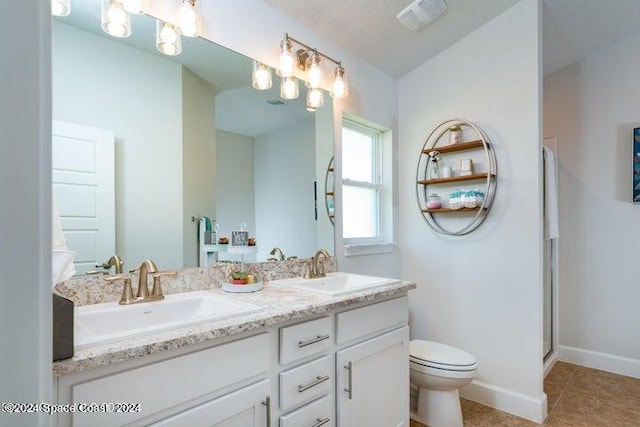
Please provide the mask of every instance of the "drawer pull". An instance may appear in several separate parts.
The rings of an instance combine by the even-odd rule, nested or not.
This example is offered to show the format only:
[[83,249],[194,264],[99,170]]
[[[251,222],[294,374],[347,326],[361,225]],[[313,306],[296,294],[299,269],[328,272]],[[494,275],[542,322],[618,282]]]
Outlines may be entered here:
[[271,427],[271,400],[269,395],[265,396],[265,400],[261,402],[266,408],[266,427]]
[[330,379],[328,378],[331,378],[327,375],[328,376],[317,376],[315,380],[305,385],[298,385],[298,392],[302,393],[303,392],[324,382]]
[[305,347],[310,345],[330,338],[330,335],[326,334],[328,335],[317,335],[316,337],[306,341],[298,341],[298,347],[301,348]]
[[326,424],[330,421],[330,418],[328,417],[324,418],[317,418],[317,423],[314,424],[310,427],[319,427]]
[[348,370],[348,387],[343,390],[348,393],[348,399],[352,401],[352,396],[353,392],[352,387],[352,372],[353,368],[351,360],[345,367],[343,368]]

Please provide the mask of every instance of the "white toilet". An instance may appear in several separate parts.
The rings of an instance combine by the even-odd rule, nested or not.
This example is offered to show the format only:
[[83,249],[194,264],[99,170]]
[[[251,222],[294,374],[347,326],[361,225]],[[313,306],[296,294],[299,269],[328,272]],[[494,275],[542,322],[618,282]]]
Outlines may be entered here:
[[417,388],[418,392],[416,413],[412,410],[412,418],[430,427],[463,427],[463,422],[458,389],[471,382],[475,375],[477,366],[477,362],[474,356],[464,351],[454,347],[434,342],[421,340],[411,340],[410,345],[410,383]]

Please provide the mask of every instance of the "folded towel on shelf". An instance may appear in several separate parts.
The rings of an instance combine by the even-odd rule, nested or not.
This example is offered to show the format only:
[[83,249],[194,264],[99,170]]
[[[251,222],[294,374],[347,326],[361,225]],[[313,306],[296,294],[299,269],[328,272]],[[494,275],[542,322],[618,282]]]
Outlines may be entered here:
[[543,147],[544,161],[544,190],[545,198],[544,227],[544,233],[545,239],[553,239],[559,237],[558,210],[558,194],[555,156],[552,150],[547,147]]

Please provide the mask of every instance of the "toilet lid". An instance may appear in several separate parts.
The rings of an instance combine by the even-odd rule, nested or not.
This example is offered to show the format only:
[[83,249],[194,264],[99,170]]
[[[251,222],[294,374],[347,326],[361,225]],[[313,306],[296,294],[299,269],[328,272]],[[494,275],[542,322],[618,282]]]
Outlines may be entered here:
[[467,368],[474,366],[477,362],[474,356],[458,348],[443,344],[430,341],[420,340],[412,340],[410,343],[410,360],[423,365],[431,365],[435,367],[448,368],[454,369]]

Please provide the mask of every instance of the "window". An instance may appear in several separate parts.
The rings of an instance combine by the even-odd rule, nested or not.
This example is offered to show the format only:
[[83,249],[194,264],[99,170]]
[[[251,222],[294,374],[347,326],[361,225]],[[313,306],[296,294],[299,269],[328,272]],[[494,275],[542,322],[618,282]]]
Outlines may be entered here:
[[390,131],[386,131],[374,125],[365,124],[348,119],[343,119],[342,132],[342,197],[343,241],[345,248],[368,245],[377,245],[390,242],[392,237],[391,228],[391,184],[389,179],[390,175]]

